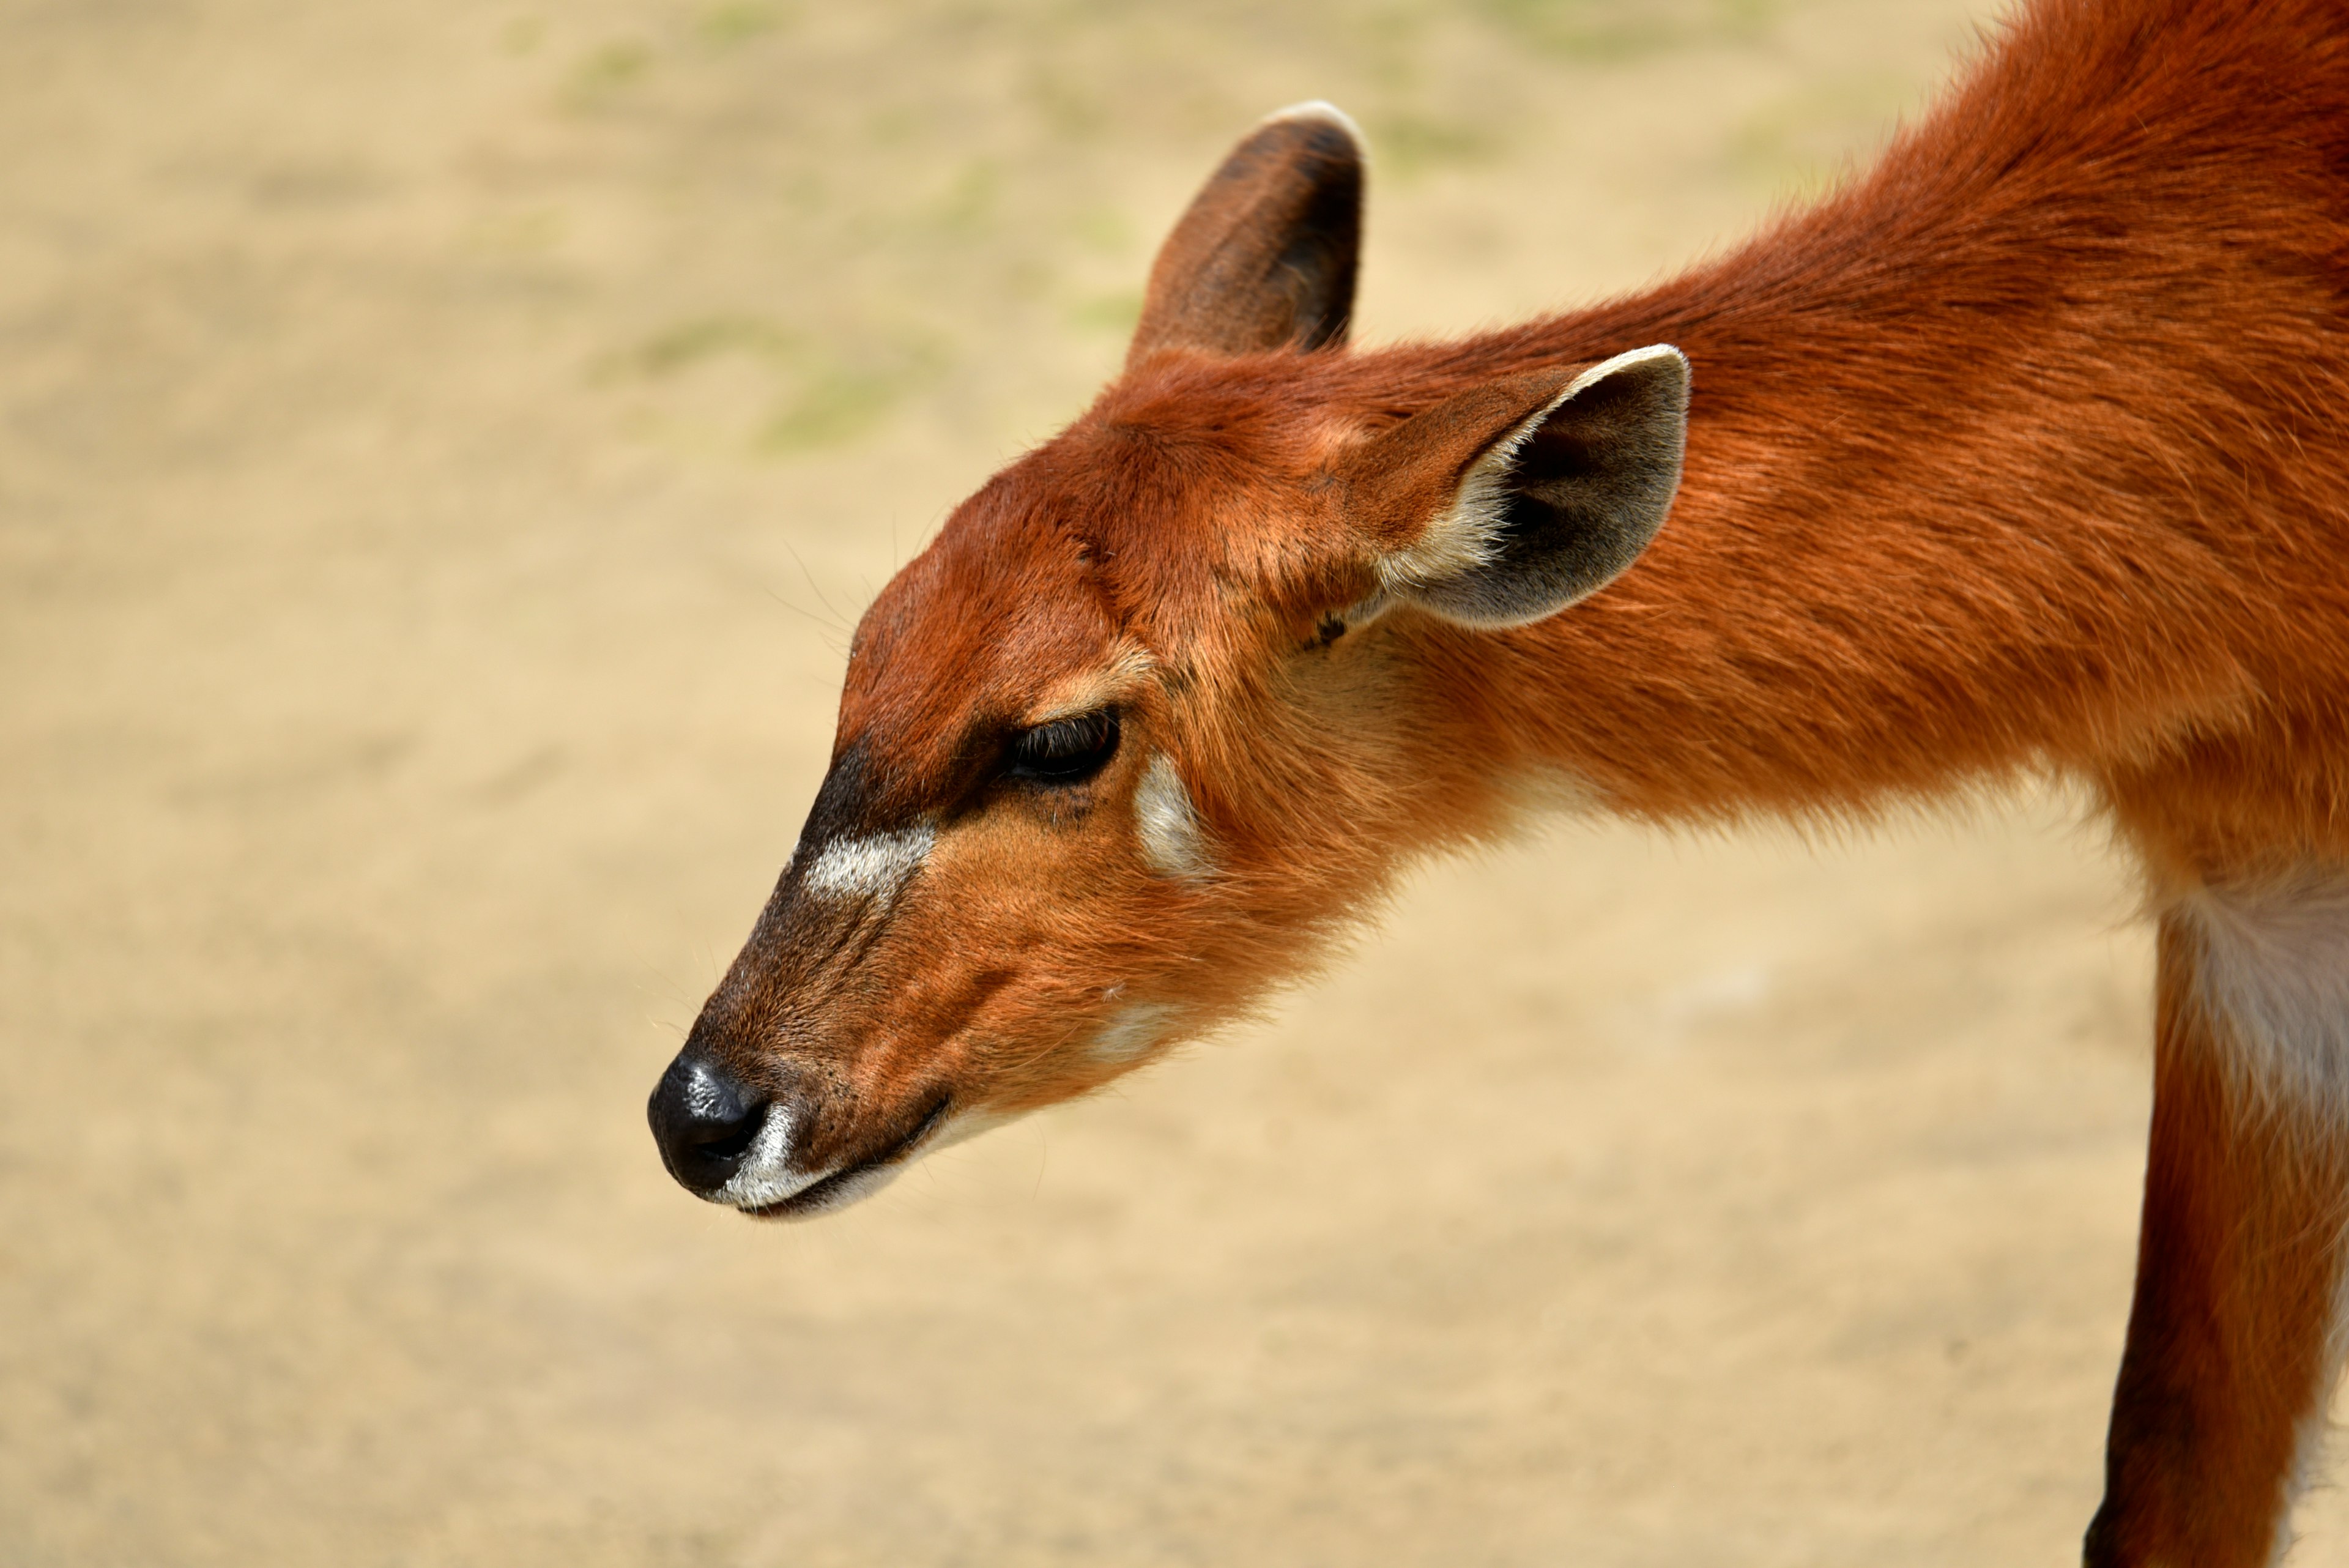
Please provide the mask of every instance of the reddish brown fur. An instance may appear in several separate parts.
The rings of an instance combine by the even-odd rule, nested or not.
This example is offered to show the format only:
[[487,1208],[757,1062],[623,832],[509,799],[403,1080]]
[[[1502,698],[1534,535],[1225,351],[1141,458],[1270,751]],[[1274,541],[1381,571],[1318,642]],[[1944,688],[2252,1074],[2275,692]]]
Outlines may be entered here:
[[2154,1109],[2136,1308],[2114,1407],[2106,1505],[2089,1532],[2091,1563],[2181,1563],[2217,1568],[2258,1568],[2274,1544],[2259,1524],[2277,1518],[2300,1422],[2313,1415],[2309,1391],[2322,1376],[2342,1270],[2342,1194],[2349,1189],[2349,1155],[2336,1137],[2313,1138],[2290,1117],[2258,1112],[2223,1071],[2222,1022],[2210,1018],[2197,994],[2197,942],[2175,918],[2160,930]]
[[[1082,1093],[1126,1069],[1085,1044],[1135,1002],[1170,1009],[1169,1038],[1213,1027],[1307,969],[1414,857],[1507,830],[1545,779],[1612,811],[1662,823],[1855,815],[2043,771],[2086,781],[2146,859],[2158,903],[2198,887],[2349,862],[2349,458],[2339,411],[2349,405],[2349,6],[2306,0],[2043,0],[1870,172],[1736,252],[1646,294],[1464,341],[1343,352],[1342,304],[1293,281],[1249,213],[1308,205],[1268,156],[1304,133],[1261,131],[1169,243],[1127,371],[1068,431],[994,478],[880,597],[851,653],[833,775],[804,844],[933,822],[937,846],[901,898],[849,910],[812,908],[791,873],[692,1044],[754,1084],[805,1100],[807,1170],[888,1157],[933,1106],[1015,1111]],[[2339,1158],[2227,1101],[2185,984],[2187,938],[2166,927],[2160,1087],[2137,1313],[2114,1420],[2113,1489],[2090,1545],[2096,1563],[2253,1563],[2268,1552],[2293,1426],[2318,1400],[2333,1248],[2259,1252],[2242,1238],[2323,1230],[2349,1180]],[[1475,630],[1400,605],[1371,624],[1332,630],[1450,495],[1465,463],[1588,364],[1648,343],[1677,344],[1695,369],[1684,476],[1668,526],[1634,568],[1587,602],[1512,631]],[[998,776],[1002,736],[1061,711],[1111,701],[1125,740],[1107,770],[1079,790],[1039,794]],[[1212,876],[1171,877],[1144,862],[1132,811],[1144,767],[1161,754],[1186,784],[1216,859]],[[1278,299],[1216,293],[1287,278]]]

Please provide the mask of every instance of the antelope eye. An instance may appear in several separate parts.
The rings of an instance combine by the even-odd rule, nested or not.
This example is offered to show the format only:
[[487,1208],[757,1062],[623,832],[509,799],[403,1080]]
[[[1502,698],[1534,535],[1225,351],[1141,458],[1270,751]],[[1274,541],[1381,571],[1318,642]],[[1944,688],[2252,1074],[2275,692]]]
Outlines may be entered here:
[[1050,784],[1071,784],[1084,782],[1099,773],[1116,753],[1120,738],[1120,723],[1115,709],[1105,709],[1061,719],[1015,733],[1009,746],[1006,771],[1013,776]]

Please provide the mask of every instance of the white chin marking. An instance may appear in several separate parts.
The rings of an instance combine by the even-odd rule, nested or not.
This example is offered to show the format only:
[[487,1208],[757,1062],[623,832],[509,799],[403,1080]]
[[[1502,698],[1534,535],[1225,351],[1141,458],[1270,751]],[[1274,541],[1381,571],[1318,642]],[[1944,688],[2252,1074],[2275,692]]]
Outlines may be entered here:
[[895,1180],[906,1168],[906,1162],[899,1161],[865,1169],[825,1190],[819,1198],[782,1213],[753,1215],[757,1219],[781,1221],[797,1221],[832,1213],[873,1195]]
[[1136,825],[1145,862],[1160,875],[1185,879],[1202,879],[1213,870],[1204,835],[1187,791],[1171,762],[1163,754],[1154,755],[1137,789],[1134,800]]
[[922,865],[935,842],[935,829],[925,826],[895,833],[859,838],[835,839],[826,844],[809,864],[802,885],[812,893],[839,897],[884,898],[894,895]]
[[1172,1030],[1176,1010],[1161,1002],[1135,1002],[1123,1009],[1096,1036],[1088,1049],[1093,1062],[1122,1066],[1137,1061],[1159,1045]]
[[[709,1197],[709,1200],[752,1212],[795,1198],[836,1174],[833,1171],[800,1172],[790,1169],[792,1118],[779,1109],[772,1109],[733,1179]],[[1017,1118],[1015,1114],[980,1109],[951,1115],[914,1148],[884,1165],[862,1170],[786,1213],[757,1216],[763,1219],[799,1220],[836,1211],[881,1190],[919,1158],[969,1139]]]
[[792,1117],[779,1106],[771,1106],[760,1130],[732,1178],[721,1188],[709,1196],[711,1201],[743,1209],[755,1209],[784,1201],[825,1178],[826,1172],[805,1173],[791,1170]]

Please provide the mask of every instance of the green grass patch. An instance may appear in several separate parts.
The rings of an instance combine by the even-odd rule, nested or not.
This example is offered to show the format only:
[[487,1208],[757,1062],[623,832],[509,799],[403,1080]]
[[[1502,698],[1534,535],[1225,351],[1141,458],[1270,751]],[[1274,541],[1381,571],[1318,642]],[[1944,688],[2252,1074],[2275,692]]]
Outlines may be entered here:
[[695,30],[704,41],[723,47],[736,47],[778,29],[792,18],[790,7],[766,0],[734,0],[730,3],[709,6],[696,18]]
[[1124,336],[1130,335],[1139,321],[1143,301],[1140,289],[1131,289],[1092,296],[1071,306],[1067,314],[1070,324],[1080,330]]
[[747,358],[764,371],[771,387],[767,412],[754,421],[750,443],[757,451],[788,454],[839,445],[861,438],[936,377],[946,358],[935,341],[911,333],[874,333],[845,345],[832,345],[762,316],[725,313],[678,322],[597,363],[598,379],[669,380],[725,358]]
[[562,96],[566,103],[582,108],[595,107],[641,83],[650,73],[655,59],[651,47],[638,41],[615,41],[593,50],[574,66],[564,80]]
[[1497,152],[1497,142],[1489,133],[1462,123],[1405,113],[1375,117],[1369,125],[1375,158],[1382,170],[1406,181],[1444,167],[1484,161]]

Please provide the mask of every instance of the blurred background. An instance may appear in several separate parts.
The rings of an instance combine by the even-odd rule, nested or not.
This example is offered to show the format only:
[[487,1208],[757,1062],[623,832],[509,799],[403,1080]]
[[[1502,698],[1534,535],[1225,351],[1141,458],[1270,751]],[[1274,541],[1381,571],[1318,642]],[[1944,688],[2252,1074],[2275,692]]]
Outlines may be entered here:
[[[962,493],[1078,410],[1116,365],[1154,242],[1226,146],[1269,109],[1324,96],[1361,119],[1375,159],[1360,339],[1460,331],[1628,288],[1719,246],[1878,144],[1995,11],[1986,0],[1193,0],[1193,4],[5,0],[0,25],[0,1563],[16,1564],[1955,1564],[2076,1563],[2127,1299],[2145,1099],[2149,959],[2124,872],[2063,800],[2033,798],[1826,843],[1568,826],[1516,854],[1430,870],[1350,964],[1258,1025],[1076,1106],[929,1160],[874,1202],[810,1227],[761,1227],[692,1201],[660,1171],[640,1106],[785,858],[826,754],[846,628]],[[2349,1549],[2342,1505],[2324,1496],[2302,1562]]]

